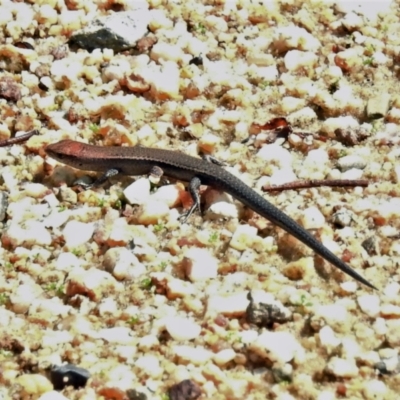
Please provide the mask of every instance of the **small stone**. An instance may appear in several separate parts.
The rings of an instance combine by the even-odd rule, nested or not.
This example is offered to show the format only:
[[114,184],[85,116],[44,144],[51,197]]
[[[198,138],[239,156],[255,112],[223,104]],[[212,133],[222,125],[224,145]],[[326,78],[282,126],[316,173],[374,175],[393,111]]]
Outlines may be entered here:
[[189,362],[195,365],[204,365],[213,357],[213,353],[201,346],[192,347],[184,345],[178,346],[173,346],[173,353],[185,362]]
[[318,61],[318,57],[315,53],[311,52],[307,52],[295,50],[288,51],[284,57],[285,68],[289,71],[310,70],[316,65]]
[[263,146],[257,154],[257,156],[267,163],[271,162],[275,163],[282,169],[292,169],[292,154],[286,149],[279,145],[275,144],[268,144]]
[[45,227],[50,228],[59,228],[67,222],[71,215],[71,213],[69,210],[65,210],[61,212],[57,209],[53,211],[44,219],[44,223]]
[[249,225],[239,225],[235,231],[229,244],[233,248],[239,251],[243,251],[253,247],[253,245],[257,237],[257,228]]
[[347,130],[345,129],[355,130],[359,129],[359,124],[357,120],[353,117],[349,116],[343,117],[335,117],[327,118],[323,123],[321,129],[322,132],[330,136],[334,137],[336,129],[342,129]]
[[50,378],[56,390],[62,390],[67,386],[71,386],[76,389],[81,387],[85,387],[87,382],[90,377],[89,371],[83,368],[76,366],[72,364],[64,364],[66,365],[57,366],[53,367],[50,373]]
[[66,292],[67,296],[71,297],[77,294],[88,296],[92,301],[98,301],[106,294],[111,290],[115,290],[119,285],[115,279],[107,272],[99,270],[93,267],[85,271],[83,268],[77,268],[71,271],[68,276],[66,288]]
[[215,295],[208,298],[207,305],[207,316],[215,316],[219,314],[229,317],[239,317],[243,316],[246,312],[249,302],[247,296],[248,292],[239,292],[239,293],[223,296]]
[[312,206],[304,210],[302,214],[301,222],[304,228],[307,229],[318,229],[322,228],[325,224],[325,218],[321,212],[317,207]]
[[399,318],[400,316],[400,306],[395,305],[391,304],[383,304],[380,308],[380,315],[385,318]]
[[263,291],[250,291],[248,295],[250,302],[246,310],[246,315],[247,321],[260,327],[271,327],[275,323],[284,323],[290,320],[292,316],[292,312],[279,301],[275,300],[271,294]]
[[159,346],[160,342],[156,335],[145,335],[139,339],[138,346],[138,348],[144,352],[148,352],[151,349]]
[[319,305],[315,307],[313,320],[317,321],[321,319],[323,320],[330,326],[335,330],[347,329],[348,325],[350,321],[350,317],[346,307],[340,304],[329,304],[327,305]]
[[352,214],[349,210],[345,209],[340,209],[333,214],[331,218],[332,223],[339,227],[344,228],[342,227],[350,226],[351,223],[353,219],[353,215]]
[[180,298],[188,296],[195,294],[196,291],[193,284],[189,282],[179,279],[173,278],[167,282],[167,296],[169,300],[173,300],[177,298]]
[[86,223],[78,221],[73,221],[68,222],[63,230],[63,234],[66,244],[67,248],[72,248],[77,247],[88,242],[92,236],[94,232],[94,227],[95,229],[94,223]]
[[333,349],[340,345],[341,341],[340,339],[336,337],[334,331],[328,326],[324,326],[319,332],[319,340],[320,338],[321,345],[327,349],[328,353],[331,353]]
[[204,280],[213,279],[218,276],[218,260],[212,255],[208,249],[191,248],[186,251],[184,256],[183,265],[185,272],[186,276],[193,282],[204,281]]
[[171,336],[175,340],[182,341],[195,339],[199,336],[201,331],[201,327],[196,323],[186,318],[180,317],[167,317],[166,324],[165,322],[165,327],[167,331]]
[[142,205],[138,213],[138,220],[139,224],[147,225],[151,225],[156,224],[165,219],[169,214],[169,208],[167,204],[160,201],[150,200],[143,205]]
[[374,318],[378,316],[380,312],[380,300],[378,296],[374,295],[369,295],[368,294],[364,295],[358,296],[357,301],[360,308],[363,312],[369,316],[369,317]]
[[368,132],[364,127],[360,127],[356,129],[347,128],[349,129],[342,129],[340,128],[336,129],[334,133],[337,140],[347,146],[354,146],[360,144],[360,142],[364,140],[371,135],[370,134],[369,130]]
[[10,245],[15,247],[20,245],[31,246],[36,245],[47,246],[51,244],[52,242],[51,234],[47,230],[44,223],[38,221],[32,220],[27,220],[23,227],[17,222],[12,222],[8,228],[4,233],[2,237],[2,244],[6,243]]
[[17,288],[14,294],[10,295],[10,303],[11,301],[13,311],[18,314],[27,312],[33,301],[42,297],[44,292],[42,288],[36,284],[32,283],[30,284],[20,284]]
[[341,172],[344,172],[354,168],[355,169],[363,169],[366,167],[367,163],[363,158],[357,155],[350,155],[342,157],[338,160],[337,165]]
[[102,225],[98,225],[98,228],[96,232],[96,236],[107,237],[107,233],[108,237],[107,243],[110,247],[121,246],[126,246],[131,240],[133,235],[132,234],[131,226],[127,222],[126,218],[117,218],[113,220],[113,217],[108,220],[107,225],[111,225],[111,227],[108,234],[108,229],[104,230],[104,228]]
[[146,267],[141,263],[133,253],[126,248],[122,247],[116,247],[108,250],[104,256],[103,261],[103,265],[105,270],[111,273],[115,278],[119,280],[132,279],[136,278],[140,276],[146,272]]
[[105,17],[101,17],[96,19],[87,27],[74,33],[71,37],[69,42],[70,46],[74,45],[91,51],[95,49],[102,49],[107,48],[116,51],[122,51],[134,47],[137,41],[145,35],[147,31],[147,27],[151,19],[151,15],[148,9],[143,9],[132,11],[124,11],[111,14]]
[[386,397],[387,392],[387,388],[384,382],[380,380],[376,379],[372,379],[366,381],[363,387],[363,393],[365,397],[366,400],[384,400]]
[[38,399],[39,400],[69,400],[69,399],[60,393],[52,390],[41,395]]
[[356,364],[354,360],[344,359],[337,357],[332,357],[329,361],[326,367],[326,371],[331,374],[337,377],[342,378],[356,378],[359,374],[359,369]]
[[151,187],[149,179],[145,178],[140,178],[125,188],[124,193],[123,191],[125,197],[130,204],[135,204],[140,205],[145,204],[148,200],[150,195],[150,191]]
[[172,386],[169,390],[169,396],[170,400],[195,400],[201,396],[201,391],[199,387],[196,383],[188,379]]
[[142,373],[143,373],[154,379],[159,378],[160,378],[163,372],[163,369],[161,368],[159,359],[154,355],[148,354],[150,355],[145,355],[138,358],[136,362],[136,367],[140,369]]
[[317,38],[313,35],[309,33],[306,29],[295,26],[288,26],[286,27],[276,28],[273,41],[273,47],[280,52],[285,52],[291,49],[296,49],[306,51],[310,51],[314,52],[320,48],[321,44]]
[[68,272],[75,268],[79,268],[81,266],[81,262],[75,254],[67,252],[68,253],[62,253],[58,256],[55,267],[58,270],[64,271]]
[[162,202],[168,205],[169,209],[177,206],[181,203],[180,196],[181,191],[179,185],[166,185],[159,188],[158,188],[156,192],[151,195],[151,199],[154,200]]
[[353,12],[348,12],[345,16],[341,21],[348,31],[352,32],[356,30],[360,30],[363,26],[364,25],[364,21],[362,17]]
[[361,179],[363,175],[363,170],[355,168],[352,168],[342,173],[341,178],[341,179],[346,180],[354,180]]
[[369,99],[367,103],[367,114],[368,118],[373,119],[377,119],[385,117],[388,111],[389,111],[391,96],[389,93],[381,93]]
[[160,41],[154,45],[151,50],[150,56],[152,60],[157,61],[160,59],[164,60],[168,60],[176,62],[181,62],[183,57],[183,52],[181,47],[175,44],[171,44],[161,41]]
[[16,378],[16,382],[21,386],[24,393],[28,395],[39,395],[53,390],[53,386],[51,382],[44,376],[39,374],[23,374]]
[[148,69],[145,71],[141,71],[141,75],[146,83],[151,84],[151,92],[156,99],[162,99],[169,98],[173,99],[179,97],[180,81],[180,72],[178,66],[175,62],[169,61],[165,61],[162,66],[154,66],[151,68],[145,67]]
[[225,349],[220,351],[214,355],[213,360],[218,366],[223,366],[227,364],[231,361],[235,359],[236,355],[236,352],[232,349]]
[[22,96],[20,87],[19,86],[14,80],[12,77],[8,76],[3,76],[0,80],[0,98],[2,98],[8,101],[15,102],[16,102],[21,99]]
[[255,342],[250,344],[249,348],[259,355],[268,359],[273,362],[286,363],[297,357],[303,358],[304,354],[304,350],[302,347],[293,335],[287,332],[271,332],[267,331],[259,335]]
[[238,218],[238,209],[232,201],[232,197],[226,193],[211,189],[206,191],[205,196],[206,209],[206,216],[209,218]]

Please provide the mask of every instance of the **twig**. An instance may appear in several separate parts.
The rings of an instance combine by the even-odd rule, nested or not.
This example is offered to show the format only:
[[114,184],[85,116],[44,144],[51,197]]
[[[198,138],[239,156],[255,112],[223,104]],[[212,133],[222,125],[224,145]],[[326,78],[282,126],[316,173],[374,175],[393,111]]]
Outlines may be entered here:
[[0,141],[0,147],[5,147],[11,145],[17,144],[23,142],[27,140],[34,135],[36,135],[39,133],[38,130],[34,129],[34,130],[28,132],[17,137],[15,137],[8,139]]
[[333,187],[357,187],[355,186],[367,187],[369,183],[368,180],[364,180],[360,179],[356,180],[302,180],[286,183],[286,184],[270,186],[266,185],[261,188],[265,191],[279,191],[299,189],[318,187],[324,186]]

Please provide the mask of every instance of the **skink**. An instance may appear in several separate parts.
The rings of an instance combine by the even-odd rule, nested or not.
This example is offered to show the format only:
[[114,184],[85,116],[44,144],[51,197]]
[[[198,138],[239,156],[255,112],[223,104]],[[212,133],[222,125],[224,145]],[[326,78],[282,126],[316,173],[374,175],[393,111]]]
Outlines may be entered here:
[[156,167],[160,168],[166,176],[176,179],[190,182],[189,189],[195,203],[189,214],[200,204],[197,190],[200,184],[208,185],[228,193],[248,207],[284,230],[306,245],[319,255],[339,269],[356,280],[371,288],[376,289],[374,286],[329,250],[305,229],[232,174],[215,164],[202,159],[169,150],[148,148],[139,146],[131,147],[105,147],[86,144],[70,140],[64,140],[47,146],[46,151],[49,156],[60,162],[78,169],[92,171],[104,172],[103,181],[108,177],[120,173],[126,175],[143,175],[148,174]]

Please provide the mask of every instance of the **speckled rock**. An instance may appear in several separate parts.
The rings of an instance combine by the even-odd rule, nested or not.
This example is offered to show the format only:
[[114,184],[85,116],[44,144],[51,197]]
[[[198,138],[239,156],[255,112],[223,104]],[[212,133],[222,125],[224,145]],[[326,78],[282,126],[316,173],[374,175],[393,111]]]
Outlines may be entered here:
[[135,46],[138,39],[144,36],[147,31],[147,27],[151,18],[149,11],[145,9],[134,11],[130,11],[114,13],[106,17],[101,17],[96,19],[87,27],[74,33],[69,40],[70,45],[75,45],[90,51],[97,48],[101,49],[106,48],[112,49],[116,51],[126,50]]

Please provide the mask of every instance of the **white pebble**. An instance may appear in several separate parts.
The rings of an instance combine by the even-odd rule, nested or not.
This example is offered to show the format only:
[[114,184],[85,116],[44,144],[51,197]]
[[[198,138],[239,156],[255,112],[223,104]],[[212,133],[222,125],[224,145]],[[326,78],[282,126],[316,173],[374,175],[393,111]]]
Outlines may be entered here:
[[348,180],[352,180],[361,179],[363,175],[363,170],[355,168],[353,168],[346,171],[341,175],[341,179]]
[[203,280],[213,279],[218,276],[218,260],[212,255],[208,249],[190,248],[185,252],[184,259],[184,266],[186,275],[192,282],[205,281]]
[[51,390],[51,391],[45,393],[41,395],[38,399],[39,400],[69,400],[69,399],[60,393],[56,391]]
[[400,306],[399,306],[392,304],[383,304],[380,308],[380,315],[384,317],[391,318],[399,318],[400,316]]
[[330,353],[331,353],[333,349],[335,349],[341,343],[341,339],[337,338],[334,332],[331,327],[327,326],[324,326],[319,332],[319,338],[322,346],[326,348],[329,354]]
[[272,162],[281,168],[284,169],[284,168],[291,169],[292,163],[292,154],[286,149],[276,144],[268,144],[263,146],[257,154],[257,157],[261,157],[260,158],[267,163]]
[[343,172],[352,169],[352,168],[363,169],[366,167],[367,163],[364,158],[354,154],[355,155],[350,155],[342,157],[338,160],[337,165],[339,169]]
[[41,198],[45,196],[49,189],[45,186],[41,184],[37,183],[27,183],[24,187],[24,191],[26,195],[35,198]]
[[139,261],[135,255],[125,247],[115,247],[108,250],[105,254],[103,260],[103,265],[105,270],[111,273],[116,279],[120,280],[137,278],[138,277],[146,272],[145,266],[141,263]]
[[169,213],[169,208],[167,204],[160,201],[150,200],[143,205],[142,205],[138,213],[138,220],[139,224],[148,225],[152,224],[156,224],[165,219],[165,218]]
[[171,208],[177,206],[180,202],[180,190],[178,185],[166,185],[157,189],[156,193],[151,194],[151,200],[155,200],[167,204],[169,208]]
[[313,206],[304,210],[302,214],[301,220],[302,224],[305,229],[318,229],[322,228],[325,224],[325,218],[321,212],[317,207]]
[[244,315],[249,304],[249,301],[247,297],[248,291],[224,296],[216,295],[209,297],[207,303],[207,316],[213,316],[218,314],[222,314],[229,317],[239,317]]
[[93,267],[85,271],[83,268],[76,268],[69,273],[67,283],[67,296],[73,296],[77,294],[86,295],[92,300],[97,301],[101,299],[103,295],[108,293],[110,290],[114,290],[119,287],[120,284],[108,273]]
[[213,353],[201,346],[194,347],[183,345],[178,346],[173,346],[173,353],[175,354],[184,361],[193,363],[195,365],[204,365],[213,357]]
[[10,295],[10,301],[12,305],[13,311],[17,313],[23,313],[27,312],[33,301],[41,297],[43,293],[43,289],[38,285],[31,283],[33,284],[20,284],[17,288],[14,294]]
[[340,128],[341,129],[356,129],[360,126],[359,125],[358,121],[353,117],[349,116],[344,116],[346,117],[334,117],[326,119],[323,123],[321,129],[321,131],[329,135],[334,136],[335,134],[335,130]]
[[181,47],[175,44],[169,44],[165,42],[159,41],[152,48],[150,54],[151,59],[157,61],[160,59],[167,60],[175,62],[180,62],[183,57],[183,53]]
[[301,70],[305,68],[310,69],[316,65],[318,61],[318,56],[312,52],[307,52],[296,50],[292,50],[287,52],[284,58],[285,68],[290,71],[296,71]]
[[155,335],[145,335],[139,339],[138,346],[138,348],[144,352],[148,352],[151,349],[160,345],[160,343],[158,337]]
[[253,247],[255,241],[257,237],[257,228],[249,225],[239,225],[235,231],[229,244],[233,248],[239,251],[243,251]]
[[78,221],[73,220],[68,222],[63,230],[63,234],[67,247],[72,248],[77,247],[88,242],[93,235],[95,226],[94,223],[86,223]]
[[46,228],[42,222],[31,220],[29,220],[24,223],[24,228],[17,223],[12,222],[11,224],[4,234],[3,241],[6,236],[13,246],[23,245],[21,244],[30,245],[50,245],[52,241],[51,235]]
[[145,355],[143,356],[138,358],[136,362],[136,368],[138,368],[145,374],[153,378],[154,379],[161,377],[163,370],[160,366],[160,363],[157,357],[153,355]]
[[273,44],[275,48],[282,52],[286,50],[295,49],[309,51],[316,51],[321,45],[318,39],[313,35],[309,33],[306,29],[302,28],[293,25],[275,29],[274,40]]
[[232,349],[225,349],[220,351],[213,356],[213,360],[217,365],[222,366],[228,363],[233,360],[236,356],[236,354],[234,350]]
[[56,261],[55,268],[59,270],[68,272],[73,269],[81,266],[81,262],[75,254],[68,252],[64,253],[61,253],[58,257]]
[[150,181],[146,178],[140,178],[125,188],[124,195],[129,203],[130,204],[134,204],[141,205],[146,203],[150,195],[150,187],[151,189]]
[[326,371],[332,374],[337,377],[344,378],[353,378],[358,376],[359,370],[354,360],[352,359],[344,359],[337,357],[332,357],[329,361],[326,367]]
[[320,318],[326,321],[327,324],[330,325],[333,329],[342,328],[348,324],[349,320],[349,314],[347,310],[343,305],[337,304],[329,304],[327,305],[319,305],[315,307],[315,314],[314,318]]
[[196,323],[186,318],[180,317],[168,317],[165,324],[166,329],[173,339],[180,341],[196,339],[199,336],[201,331],[201,327]]
[[364,397],[365,395],[366,400],[384,400],[386,397],[387,392],[387,388],[384,382],[380,380],[376,379],[369,379],[371,380],[367,380],[364,384],[363,391]]
[[72,214],[67,210],[61,212],[57,210],[53,210],[44,220],[44,223],[45,227],[52,228],[57,228],[61,227],[64,223],[66,223],[69,218]]
[[376,295],[372,295],[366,294],[364,295],[358,296],[357,301],[360,308],[365,314],[372,318],[376,317],[379,315],[380,311],[380,300],[378,296]]
[[173,278],[167,282],[168,299],[172,300],[178,298],[189,296],[195,294],[196,291],[194,286],[192,283],[179,279]]
[[[44,375],[28,373],[21,375],[16,378],[15,383],[21,386],[23,393],[30,395],[37,395],[45,393],[53,390],[53,385]],[[21,397],[26,397],[25,395]]]
[[262,333],[250,347],[252,350],[261,356],[267,358],[273,362],[285,363],[290,361],[299,356],[302,359],[304,351],[302,347],[293,335],[287,332],[271,332],[267,331]]

